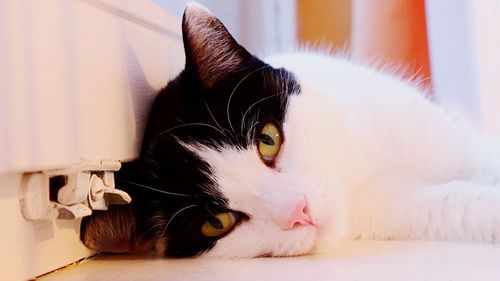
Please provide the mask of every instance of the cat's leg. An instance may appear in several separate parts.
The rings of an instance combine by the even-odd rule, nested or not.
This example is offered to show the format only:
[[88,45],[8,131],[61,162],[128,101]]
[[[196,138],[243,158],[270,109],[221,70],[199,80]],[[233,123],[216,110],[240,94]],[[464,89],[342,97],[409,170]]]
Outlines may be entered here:
[[486,186],[464,181],[455,181],[438,185],[404,184],[396,180],[380,185],[365,187],[352,194],[350,202],[351,207],[347,222],[350,235],[354,238],[363,239],[445,240],[500,242],[500,189],[496,187]]

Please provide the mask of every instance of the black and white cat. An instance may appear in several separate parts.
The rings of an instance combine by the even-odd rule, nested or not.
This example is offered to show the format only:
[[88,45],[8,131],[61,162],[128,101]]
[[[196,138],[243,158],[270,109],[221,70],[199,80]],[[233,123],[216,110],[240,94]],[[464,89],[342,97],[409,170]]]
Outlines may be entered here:
[[280,55],[261,60],[251,55],[233,39],[221,22],[202,6],[192,3],[185,11],[182,26],[186,57],[185,70],[160,92],[151,110],[140,159],[124,165],[117,178],[119,186],[131,194],[134,203],[94,215],[83,220],[81,238],[88,247],[111,252],[152,252],[168,256],[252,257],[265,255],[286,256],[334,250],[336,243],[345,239],[364,239],[459,240],[485,242],[500,242],[500,145],[475,134],[427,99],[415,82],[402,80],[397,75],[365,67],[343,58],[303,52]]

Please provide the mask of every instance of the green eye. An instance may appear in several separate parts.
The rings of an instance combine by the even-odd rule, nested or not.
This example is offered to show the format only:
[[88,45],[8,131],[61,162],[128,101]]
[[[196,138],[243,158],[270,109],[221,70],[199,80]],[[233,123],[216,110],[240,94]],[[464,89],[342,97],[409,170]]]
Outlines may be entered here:
[[267,163],[272,163],[275,159],[280,150],[282,142],[282,138],[281,133],[278,127],[272,123],[267,123],[263,128],[260,135],[259,139],[258,146],[259,153],[262,159]]
[[201,232],[204,236],[209,237],[216,237],[222,235],[234,227],[234,226],[238,220],[238,214],[234,212],[223,212],[225,213],[220,213],[214,216],[213,216],[204,223],[201,228]]

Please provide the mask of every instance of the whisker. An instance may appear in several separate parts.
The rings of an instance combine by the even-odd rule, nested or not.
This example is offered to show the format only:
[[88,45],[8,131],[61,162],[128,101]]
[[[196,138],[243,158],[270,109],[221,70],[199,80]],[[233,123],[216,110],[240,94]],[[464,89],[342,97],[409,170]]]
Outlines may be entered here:
[[193,207],[198,206],[197,204],[193,204],[182,208],[175,213],[171,217],[168,221],[161,234],[159,239],[160,241],[163,237],[170,224],[176,216],[185,210],[186,210]]
[[179,193],[170,192],[162,190],[145,185],[134,182],[129,181],[117,176],[116,176],[119,180],[129,184],[144,188],[161,193],[174,196],[185,197],[193,197],[193,196],[185,194]]
[[246,116],[253,107],[259,103],[267,100],[277,96],[281,94],[282,93],[280,93],[266,97],[263,98],[254,103],[248,107],[248,108],[243,115],[241,123],[240,132],[241,133],[243,133],[244,123],[245,125],[244,121],[246,117]]
[[249,77],[253,74],[264,69],[272,67],[268,65],[265,66],[261,67],[254,70],[249,73],[242,78],[237,84],[231,93],[229,97],[226,109],[226,113],[229,124],[232,131],[234,132],[234,128],[230,119],[229,108],[230,110],[230,104],[233,96],[236,91],[242,82],[243,82]]
[[170,128],[164,131],[157,136],[160,136],[167,133],[171,131],[182,127],[191,126],[204,126],[209,127],[217,131],[223,135],[227,137],[224,132],[212,125],[207,124],[203,123],[198,123],[194,122],[196,123],[191,123],[181,124]]
[[260,125],[260,121],[258,121],[251,125],[247,133],[247,138],[249,141],[249,142],[255,138],[255,133],[256,127],[259,123]]
[[222,131],[227,138],[230,138],[224,133],[225,131],[229,132],[230,135],[232,133],[229,130],[225,129],[218,123],[209,107],[206,101],[203,98],[203,101],[211,117],[220,130]]
[[256,135],[255,137],[256,133],[257,125],[261,123],[260,122],[256,122],[253,127],[253,129],[251,135],[251,139],[255,139]]

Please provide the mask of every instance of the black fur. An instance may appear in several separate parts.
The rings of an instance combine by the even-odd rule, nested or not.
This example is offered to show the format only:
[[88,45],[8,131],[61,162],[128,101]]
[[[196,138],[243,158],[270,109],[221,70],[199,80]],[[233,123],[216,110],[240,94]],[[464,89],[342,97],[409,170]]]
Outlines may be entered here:
[[[132,209],[136,213],[135,230],[142,239],[158,241],[161,236],[168,238],[165,255],[179,257],[191,256],[199,254],[210,249],[215,245],[217,238],[208,238],[203,236],[200,231],[202,224],[210,218],[211,214],[228,210],[228,202],[218,190],[216,183],[208,176],[211,172],[210,165],[181,145],[179,141],[186,143],[199,143],[215,148],[223,146],[231,146],[243,149],[254,144],[253,130],[258,132],[269,120],[280,126],[283,122],[287,100],[290,94],[299,92],[299,88],[292,75],[283,69],[274,69],[250,54],[233,39],[218,20],[213,26],[226,34],[231,43],[228,47],[242,59],[240,65],[229,70],[223,69],[209,85],[203,81],[203,68],[199,63],[214,63],[210,60],[201,62],[194,60],[189,38],[199,34],[189,34],[186,29],[186,17],[183,21],[183,34],[186,56],[185,70],[160,91],[151,109],[139,159],[130,163],[125,163],[117,175],[117,186],[131,194],[133,202],[124,208]],[[145,186],[169,192],[168,194],[146,188]],[[94,218],[84,219],[84,228],[86,223]],[[85,241],[85,231],[82,231],[82,240]],[[258,125],[253,126],[255,119],[259,121]],[[244,121],[243,131],[239,131]],[[166,230],[167,221],[171,221]]]

